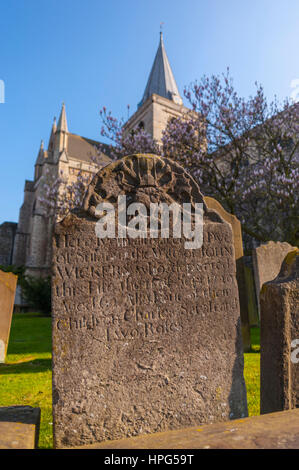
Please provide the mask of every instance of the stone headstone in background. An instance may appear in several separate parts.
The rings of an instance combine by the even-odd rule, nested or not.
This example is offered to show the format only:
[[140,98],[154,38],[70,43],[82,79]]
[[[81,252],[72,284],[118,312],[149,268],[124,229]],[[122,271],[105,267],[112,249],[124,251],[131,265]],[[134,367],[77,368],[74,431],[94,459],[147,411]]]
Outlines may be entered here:
[[6,353],[8,345],[11,323],[14,302],[17,280],[17,276],[11,273],[0,271],[0,363],[5,362]]
[[259,317],[257,301],[256,290],[255,286],[253,270],[252,261],[252,256],[244,256],[243,258],[244,264],[244,268],[246,288],[247,293],[248,305],[248,311],[249,321],[250,327],[259,327]]
[[243,356],[239,304],[231,226],[204,204],[204,236],[202,249],[185,249],[183,238],[98,239],[95,232],[96,223],[95,208],[99,202],[109,201],[115,205],[119,195],[126,195],[128,203],[141,201],[148,209],[150,202],[203,203],[203,198],[195,181],[174,161],[151,155],[137,155],[124,158],[107,166],[96,175],[88,189],[83,210],[74,211],[56,226],[53,243],[52,317],[53,345],[53,393],[54,447],[68,447],[200,424],[247,416],[246,390],[243,375]]
[[204,199],[208,208],[214,210],[221,215],[222,218],[231,225],[233,233],[233,239],[235,251],[236,267],[236,272],[239,294],[240,309],[242,333],[244,351],[246,352],[250,351],[251,347],[250,326],[248,308],[248,298],[247,293],[243,259],[244,255],[243,250],[242,233],[241,224],[237,217],[227,212],[217,200],[211,197],[205,196]]
[[258,310],[260,315],[260,292],[262,287],[264,283],[274,280],[278,274],[281,268],[281,265],[286,255],[295,248],[291,245],[286,242],[279,242],[269,241],[269,242],[258,247],[254,249],[252,253],[254,273],[254,278],[255,282],[257,299],[258,303]]
[[40,408],[34,408],[30,406],[12,406],[8,407],[0,407],[0,449],[33,449],[38,447],[40,420],[41,412]]
[[276,279],[263,285],[260,296],[261,304],[261,413],[267,413],[299,407],[299,250],[295,249],[287,255],[282,265],[281,270]]

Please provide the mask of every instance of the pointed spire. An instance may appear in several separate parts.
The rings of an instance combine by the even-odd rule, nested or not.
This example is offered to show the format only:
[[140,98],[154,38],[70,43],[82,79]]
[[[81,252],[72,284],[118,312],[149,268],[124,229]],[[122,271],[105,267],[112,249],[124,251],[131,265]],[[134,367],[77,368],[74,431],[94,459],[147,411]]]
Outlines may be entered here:
[[63,102],[61,112],[57,126],[57,131],[61,131],[68,132],[67,120],[66,117],[65,105]]
[[44,160],[44,142],[42,139],[41,142],[38,155],[36,162],[36,165],[42,165]]
[[57,128],[56,119],[56,117],[54,117],[52,128],[52,132],[55,133]]
[[53,151],[55,142],[55,136],[57,128],[56,119],[56,117],[54,117],[52,126],[51,131],[50,137],[48,145],[48,152],[52,153],[51,152]]
[[139,107],[154,93],[158,95],[166,98],[178,104],[184,104],[178,90],[171,68],[169,63],[164,45],[163,38],[163,34],[160,30],[160,40],[157,52],[154,61],[147,84],[144,93],[143,97],[141,101],[138,106]]

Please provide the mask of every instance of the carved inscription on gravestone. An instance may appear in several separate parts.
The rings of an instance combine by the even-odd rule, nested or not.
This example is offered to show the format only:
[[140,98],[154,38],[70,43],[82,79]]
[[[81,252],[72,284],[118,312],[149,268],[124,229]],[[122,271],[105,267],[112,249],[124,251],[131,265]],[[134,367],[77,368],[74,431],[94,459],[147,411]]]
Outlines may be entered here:
[[126,194],[129,200],[140,201],[147,205],[151,202],[203,202],[202,195],[193,179],[176,163],[154,156],[137,155],[125,158],[101,170],[90,185],[85,201],[84,210],[74,212],[57,225],[54,237],[53,270],[53,392],[54,438],[56,447],[82,445],[93,442],[179,428],[203,423],[247,416],[246,392],[243,376],[243,360],[239,305],[231,227],[204,205],[204,229],[203,246],[198,249],[185,249],[184,238],[98,239],[95,232],[95,207],[102,200],[115,202],[120,194]]

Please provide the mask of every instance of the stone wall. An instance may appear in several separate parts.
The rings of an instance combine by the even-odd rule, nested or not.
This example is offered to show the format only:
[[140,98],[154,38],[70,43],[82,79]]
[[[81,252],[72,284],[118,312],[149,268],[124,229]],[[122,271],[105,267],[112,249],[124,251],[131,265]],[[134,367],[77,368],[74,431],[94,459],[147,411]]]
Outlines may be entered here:
[[24,195],[24,201],[20,209],[19,218],[15,241],[13,253],[13,264],[19,266],[25,265],[28,252],[29,248],[30,237],[31,223],[31,218],[33,207],[35,194],[34,189],[34,182],[26,180],[25,182]]

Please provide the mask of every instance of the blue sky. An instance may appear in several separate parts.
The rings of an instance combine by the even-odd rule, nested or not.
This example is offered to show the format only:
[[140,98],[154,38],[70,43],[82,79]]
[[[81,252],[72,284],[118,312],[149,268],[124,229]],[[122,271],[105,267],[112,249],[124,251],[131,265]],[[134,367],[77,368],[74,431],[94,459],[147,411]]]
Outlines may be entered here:
[[59,115],[61,103],[65,102],[70,131],[100,141],[100,121],[98,111],[104,105],[118,117],[127,116],[127,104],[134,111],[142,96],[158,44],[160,22],[164,22],[164,43],[180,92],[187,85],[204,74],[221,73],[229,66],[237,89],[245,97],[254,92],[254,84],[256,80],[264,85],[267,96],[271,99],[275,94],[280,98],[291,95],[291,80],[299,79],[299,0],[113,0],[0,0],[0,78],[5,84],[5,103],[0,104],[0,157],[1,161],[0,210],[0,221],[17,221],[19,208],[23,200],[24,181],[33,177],[34,165],[41,139],[48,143],[53,117]]

